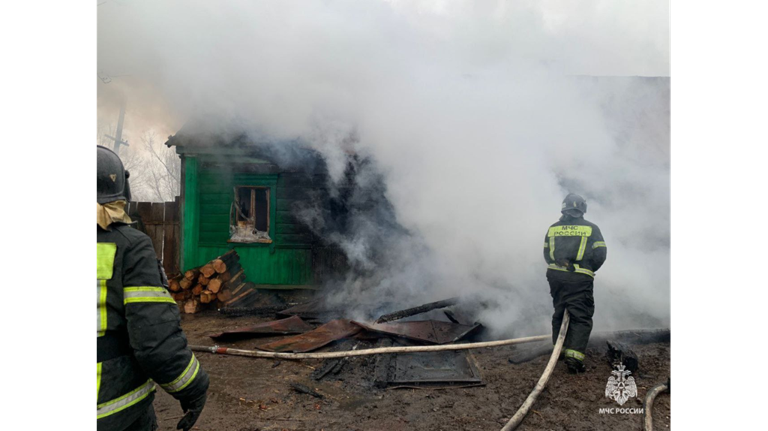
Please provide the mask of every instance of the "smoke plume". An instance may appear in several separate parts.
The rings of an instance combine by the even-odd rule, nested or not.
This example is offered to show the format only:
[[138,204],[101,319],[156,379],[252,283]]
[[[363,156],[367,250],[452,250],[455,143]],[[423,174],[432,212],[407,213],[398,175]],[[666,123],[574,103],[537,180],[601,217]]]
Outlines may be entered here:
[[[588,201],[587,219],[599,225],[608,245],[608,260],[595,279],[596,330],[669,325],[670,211],[668,4],[664,1],[643,2],[491,1],[374,1],[331,0],[295,2],[114,1],[99,6],[98,39],[98,74],[114,77],[109,84],[99,83],[99,118],[115,117],[120,96],[128,100],[127,128],[173,133],[189,118],[229,118],[243,130],[257,130],[277,139],[303,139],[324,157],[332,189],[345,181],[350,153],[364,161],[355,177],[355,197],[365,203],[375,194],[386,197],[350,221],[351,230],[334,238],[366,276],[346,280],[333,298],[346,301],[397,300],[405,305],[457,295],[479,297],[486,306],[479,317],[499,336],[548,332],[551,307],[542,252],[545,229],[558,219],[561,200],[569,192],[581,193]],[[660,78],[627,78],[640,75]]]

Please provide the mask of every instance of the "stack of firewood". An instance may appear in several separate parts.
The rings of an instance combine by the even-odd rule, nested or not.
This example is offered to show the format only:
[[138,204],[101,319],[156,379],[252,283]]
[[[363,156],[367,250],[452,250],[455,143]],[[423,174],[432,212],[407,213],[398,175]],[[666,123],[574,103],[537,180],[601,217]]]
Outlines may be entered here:
[[202,266],[191,269],[169,280],[169,288],[183,313],[196,313],[210,304],[221,306],[229,301],[235,293],[241,291],[245,284],[245,273],[240,265],[238,253],[233,249]]

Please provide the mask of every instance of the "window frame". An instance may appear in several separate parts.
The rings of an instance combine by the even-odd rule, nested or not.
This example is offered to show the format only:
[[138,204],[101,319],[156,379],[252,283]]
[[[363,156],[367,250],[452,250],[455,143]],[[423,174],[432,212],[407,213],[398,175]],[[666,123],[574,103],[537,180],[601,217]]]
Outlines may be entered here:
[[272,224],[273,218],[272,214],[273,206],[272,198],[273,192],[271,185],[264,185],[244,184],[233,186],[234,199],[232,205],[235,209],[235,216],[230,222],[230,228],[240,225],[241,220],[237,210],[237,205],[241,189],[250,189],[250,211],[254,218],[253,228],[256,229],[256,204],[255,193],[257,189],[264,189],[266,192],[266,228],[265,232],[268,238],[259,238],[252,241],[241,241],[233,240],[231,234],[226,243],[247,245],[250,244],[272,244],[274,240],[274,230]]

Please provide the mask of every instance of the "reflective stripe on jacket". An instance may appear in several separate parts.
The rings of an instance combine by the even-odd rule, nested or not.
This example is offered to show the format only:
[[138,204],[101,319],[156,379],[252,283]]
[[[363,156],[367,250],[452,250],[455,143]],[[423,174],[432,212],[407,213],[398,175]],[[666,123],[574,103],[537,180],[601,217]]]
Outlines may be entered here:
[[564,214],[559,221],[550,226],[544,239],[544,257],[548,265],[549,270],[579,274],[594,277],[595,273],[603,264],[607,255],[607,248],[600,230],[596,225],[581,218],[576,218]]
[[152,401],[157,384],[179,400],[197,398],[205,393],[209,383],[207,375],[187,346],[187,340],[181,329],[178,306],[164,286],[153,247],[148,236],[124,224],[112,224],[109,230],[97,228],[97,429],[123,429],[144,414]]

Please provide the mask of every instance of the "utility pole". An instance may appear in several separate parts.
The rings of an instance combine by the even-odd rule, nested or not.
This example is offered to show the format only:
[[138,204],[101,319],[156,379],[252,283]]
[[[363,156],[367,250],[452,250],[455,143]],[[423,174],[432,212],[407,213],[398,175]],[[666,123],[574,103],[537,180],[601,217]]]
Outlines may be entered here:
[[[121,99],[119,115],[115,137],[105,134],[106,137],[114,141],[113,150],[118,155],[121,145],[129,146],[128,142],[122,139],[122,133],[125,113],[126,99],[124,93]],[[108,84],[113,81],[111,76],[102,71],[98,71],[97,75],[104,84]],[[115,77],[129,76],[131,75],[119,75]],[[100,5],[107,2],[105,1],[98,4]]]
[[122,140],[122,132],[124,120],[125,110],[125,99],[123,99],[120,106],[120,110],[116,132],[116,136],[104,135],[113,140],[114,144],[113,148],[115,153],[119,155],[120,146],[123,145],[127,146],[129,145],[127,141]]

